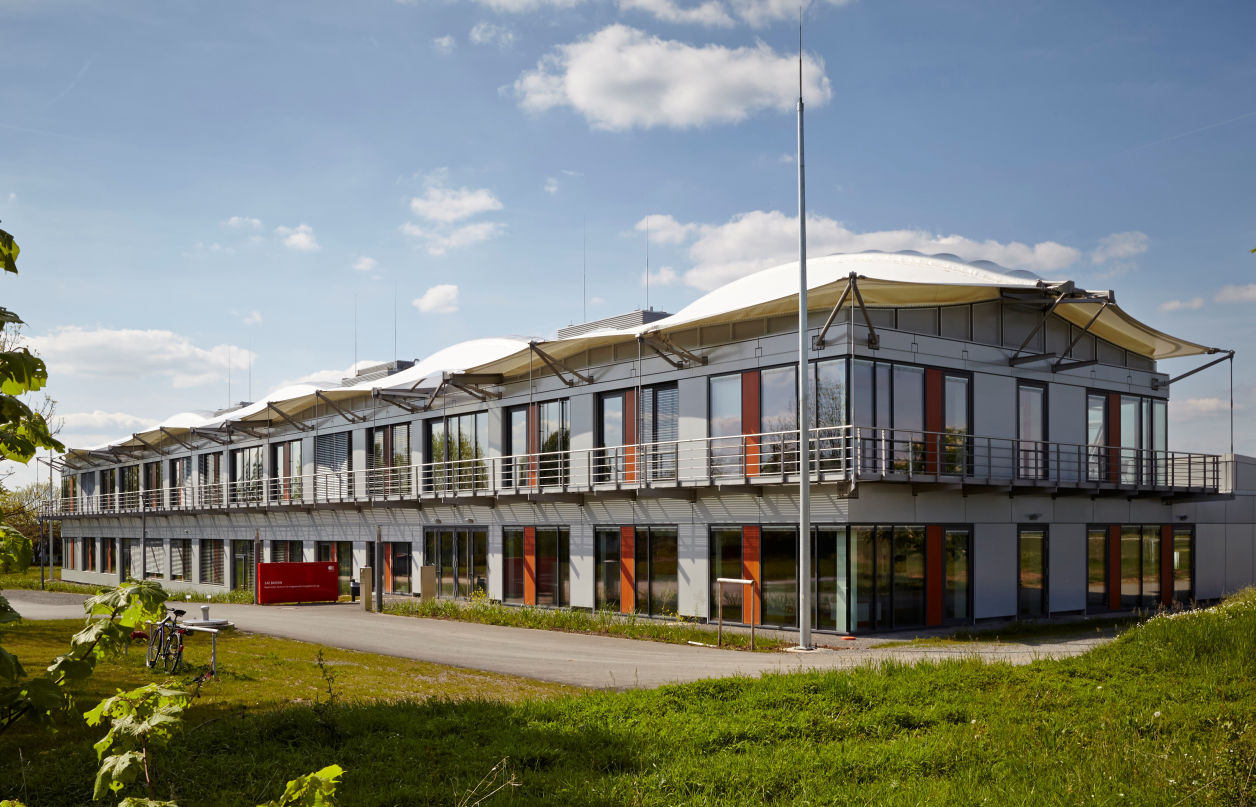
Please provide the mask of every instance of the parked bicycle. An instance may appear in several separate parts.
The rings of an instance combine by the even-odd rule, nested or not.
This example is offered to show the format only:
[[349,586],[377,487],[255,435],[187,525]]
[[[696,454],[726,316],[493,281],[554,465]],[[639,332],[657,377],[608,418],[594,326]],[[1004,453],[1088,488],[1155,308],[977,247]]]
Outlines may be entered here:
[[167,610],[165,617],[160,621],[152,626],[148,639],[146,667],[155,668],[159,660],[164,671],[176,673],[181,671],[183,663],[184,637],[189,631],[178,622],[187,613],[182,610]]

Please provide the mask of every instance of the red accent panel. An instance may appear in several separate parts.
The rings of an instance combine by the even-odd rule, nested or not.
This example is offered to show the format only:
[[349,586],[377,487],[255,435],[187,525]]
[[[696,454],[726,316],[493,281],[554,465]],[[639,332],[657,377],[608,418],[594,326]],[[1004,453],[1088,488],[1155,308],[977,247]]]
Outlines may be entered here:
[[751,597],[743,597],[743,622],[758,624],[761,620],[761,581],[760,544],[761,534],[759,526],[744,526],[742,532],[742,577],[753,581]]
[[742,372],[742,435],[754,435],[745,438],[745,475],[756,476],[759,471],[761,439],[757,436],[761,433],[760,414],[761,405],[760,378],[759,370]]
[[635,482],[637,478],[637,424],[638,420],[637,411],[637,392],[634,388],[624,392],[624,441],[626,446],[625,453],[625,481],[631,483]]
[[1172,604],[1174,579],[1173,578],[1173,540],[1172,525],[1161,525],[1161,552],[1160,556],[1161,588],[1161,602],[1167,606]]
[[339,577],[337,563],[326,562],[257,563],[258,602],[262,604],[302,602],[336,602],[339,595]]
[[939,525],[927,525],[926,530],[926,579],[925,583],[926,601],[926,617],[927,625],[938,625],[942,624],[944,577],[943,554],[943,528]]
[[620,607],[621,613],[629,614],[635,612],[635,528],[631,526],[620,527]]
[[943,388],[943,374],[940,369],[927,368],[925,372],[925,429],[929,434],[925,434],[926,448],[925,459],[926,473],[935,474],[939,472],[939,458],[941,434],[944,429],[943,406],[944,395]]
[[384,574],[384,580],[387,592],[393,591],[393,579],[392,575],[393,559],[393,552],[394,548],[391,543],[385,543],[383,552]]
[[1108,567],[1106,580],[1110,609],[1117,610],[1121,609],[1121,581],[1120,574],[1121,566],[1120,547],[1121,529],[1119,525],[1111,525],[1109,529],[1108,542]]
[[536,532],[534,527],[524,527],[524,534],[523,560],[524,568],[524,602],[529,605],[535,605],[537,592]]
[[1120,393],[1109,393],[1107,403],[1108,409],[1106,442],[1108,446],[1108,482],[1120,482],[1120,450],[1121,418]]

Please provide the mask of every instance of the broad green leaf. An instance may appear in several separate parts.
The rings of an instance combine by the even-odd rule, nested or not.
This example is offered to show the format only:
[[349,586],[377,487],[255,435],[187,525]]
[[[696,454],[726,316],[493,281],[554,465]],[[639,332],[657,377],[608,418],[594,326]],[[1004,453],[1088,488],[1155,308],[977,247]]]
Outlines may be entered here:
[[71,650],[69,654],[72,658],[83,659],[89,654],[98,659],[108,658],[120,652],[125,646],[128,630],[113,620],[103,619],[92,622],[70,638]]
[[34,678],[25,682],[23,692],[32,709],[39,713],[49,714],[63,710],[66,705],[66,695],[52,680],[45,678]]
[[5,271],[17,274],[16,260],[20,252],[20,250],[12,235],[5,231],[0,230],[0,263]]
[[278,800],[272,801],[257,807],[336,807],[335,794],[338,779],[345,773],[341,766],[333,764],[313,773],[302,776],[288,782],[282,795]]
[[178,807],[177,803],[172,801],[164,801],[145,798],[128,797],[119,802],[118,807]]
[[0,800],[0,807],[26,807],[24,803],[14,800]]
[[44,362],[23,347],[0,353],[0,392],[10,395],[19,395],[29,391],[37,391],[45,385],[47,380],[47,370]]
[[111,791],[116,792],[134,781],[142,770],[143,766],[143,754],[138,751],[129,751],[121,754],[110,756],[103,761],[98,770],[93,793],[93,800],[101,799]]
[[87,659],[79,659],[67,654],[58,657],[47,667],[47,671],[56,680],[62,684],[85,679],[91,675],[95,666],[95,657],[91,656]]
[[10,311],[4,307],[0,307],[0,325],[5,324],[24,324],[20,317],[14,312]]
[[164,603],[169,596],[160,585],[152,581],[140,581],[130,580],[86,600],[84,604],[85,611],[89,615],[112,617],[124,628],[131,630],[143,626],[145,621],[158,621],[165,616]]
[[6,680],[12,682],[17,682],[25,676],[24,670],[17,657],[0,647],[0,680]]
[[6,598],[0,595],[0,624],[12,623],[21,621],[20,615],[9,603]]
[[[7,524],[0,523],[0,573],[14,573],[22,571],[29,567],[33,558],[31,541],[20,532]],[[10,612],[16,614],[6,600],[0,608],[0,615]],[[0,621],[12,621],[5,619],[0,616]]]

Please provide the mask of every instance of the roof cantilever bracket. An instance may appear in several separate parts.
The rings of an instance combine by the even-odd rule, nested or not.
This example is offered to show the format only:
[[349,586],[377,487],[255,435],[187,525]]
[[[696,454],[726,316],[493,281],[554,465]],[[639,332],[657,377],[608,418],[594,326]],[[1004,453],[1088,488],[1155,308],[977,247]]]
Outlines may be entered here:
[[190,443],[183,440],[174,434],[166,427],[159,427],[159,430],[167,437],[177,443],[190,450],[193,450],[194,446]]
[[529,342],[529,347],[567,387],[575,386],[576,382],[566,377],[563,373],[567,373],[586,384],[594,383],[593,379],[568,367],[560,361],[539,348],[535,342]]
[[433,391],[422,407],[422,411],[430,411],[432,408],[437,397],[442,394],[447,382],[443,379]]
[[[1235,354],[1234,350],[1224,351],[1225,354],[1218,358],[1205,364],[1174,377],[1164,382],[1160,382],[1159,379],[1153,377],[1151,381],[1151,389],[1159,389],[1168,387],[1177,382],[1202,371],[1210,368],[1224,361],[1232,360]],[[1211,352],[1222,352],[1215,349]]]
[[387,403],[391,405],[397,406],[411,413],[417,413],[423,410],[414,406],[410,405],[409,401],[420,399],[424,399],[428,396],[415,393],[408,391],[388,391],[373,387],[372,392],[373,397],[378,398],[382,398]]
[[272,403],[268,403],[267,409],[277,414],[280,418],[299,431],[310,431],[314,427],[298,422],[280,410]]
[[1099,308],[1083,328],[1078,333],[1073,339],[1070,344],[1061,354],[1061,358],[1054,363],[1051,370],[1054,372],[1072,367],[1077,365],[1064,365],[1064,357],[1068,356],[1080,341],[1084,335],[1088,332],[1106,308],[1111,304],[1111,300],[1106,300],[1101,303]]
[[229,432],[239,432],[255,439],[261,439],[267,436],[265,433],[259,433],[255,430],[239,424],[228,421],[223,423],[223,427]]
[[1038,333],[1043,330],[1055,310],[1072,290],[1072,285],[1070,281],[1059,288],[1059,293],[1046,310],[1036,326],[1025,339],[1009,360],[1009,365],[1014,366],[1025,361],[1029,361],[1055,357],[1053,353],[1041,354],[1018,362],[1018,358]]
[[146,447],[154,451],[160,455],[164,455],[165,451],[159,447],[148,442],[141,437],[136,433],[132,433],[132,439],[136,440]]
[[347,411],[323,394],[322,390],[316,390],[314,394],[317,399],[323,402],[334,410],[350,422],[359,423],[365,422],[365,417],[356,415],[349,411]]
[[[683,361],[698,365],[706,365],[708,361],[707,357],[700,356],[674,343],[662,332],[654,331],[654,332],[638,335],[638,340],[644,343],[679,370],[683,367]],[[677,362],[669,356],[665,355],[666,351],[680,357],[681,363]]]
[[446,373],[442,375],[444,380],[449,385],[469,394],[483,402],[501,398],[501,394],[482,389],[478,384],[464,381],[456,374]]
[[848,285],[842,292],[817,336],[813,340],[813,348],[817,349],[821,349],[826,345],[825,338],[827,333],[835,321],[841,308],[845,304],[851,293],[856,281],[856,273],[852,272],[849,277]]
[[230,443],[230,436],[223,440],[214,430],[207,430],[193,427],[188,430],[193,436],[206,438],[220,445],[226,445]]

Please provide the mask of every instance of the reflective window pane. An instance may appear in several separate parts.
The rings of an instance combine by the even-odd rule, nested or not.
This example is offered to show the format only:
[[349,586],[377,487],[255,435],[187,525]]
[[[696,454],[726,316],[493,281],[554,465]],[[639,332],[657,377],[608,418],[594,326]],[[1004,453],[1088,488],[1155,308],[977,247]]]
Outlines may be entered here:
[[1019,534],[1019,562],[1018,615],[1023,618],[1032,618],[1046,615],[1046,533],[1042,530],[1022,529]]

